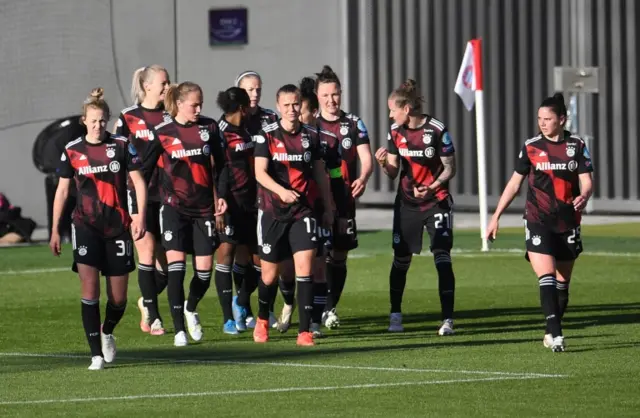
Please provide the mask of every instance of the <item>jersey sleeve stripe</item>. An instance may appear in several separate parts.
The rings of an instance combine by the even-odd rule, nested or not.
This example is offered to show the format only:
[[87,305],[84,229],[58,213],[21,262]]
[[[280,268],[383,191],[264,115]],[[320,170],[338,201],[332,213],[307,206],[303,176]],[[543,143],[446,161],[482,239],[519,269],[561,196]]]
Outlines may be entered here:
[[68,149],[73,146],[77,144],[82,141],[82,137],[80,137],[66,144],[65,148]]

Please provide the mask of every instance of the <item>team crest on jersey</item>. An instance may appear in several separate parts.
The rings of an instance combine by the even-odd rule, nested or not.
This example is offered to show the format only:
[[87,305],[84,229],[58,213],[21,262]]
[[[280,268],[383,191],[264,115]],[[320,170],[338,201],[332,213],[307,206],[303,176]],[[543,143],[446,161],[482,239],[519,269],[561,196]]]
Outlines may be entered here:
[[173,236],[172,231],[165,231],[164,234],[164,240],[168,242],[172,240]]
[[308,139],[307,138],[303,138],[302,141],[302,147],[305,149],[309,147],[310,145],[310,143]]
[[78,254],[81,256],[85,256],[86,255],[88,251],[86,246],[80,246],[78,250]]
[[109,169],[112,173],[116,173],[120,171],[120,163],[117,161],[112,161],[109,165]]
[[429,147],[425,149],[425,156],[428,158],[432,158],[435,154],[435,148],[433,147]]
[[574,157],[576,152],[574,147],[570,146],[568,146],[566,150],[566,155],[569,157]]
[[342,140],[342,147],[347,150],[351,148],[352,146],[352,141],[351,139],[347,137]]
[[423,142],[426,146],[427,145],[431,144],[432,140],[432,135],[429,133],[428,133],[425,131],[423,135]]
[[200,132],[200,137],[202,141],[208,141],[210,137],[208,130],[201,129]]
[[343,125],[340,129],[340,134],[343,135],[347,135],[349,132],[349,127],[345,125]]
[[202,151],[205,156],[209,156],[210,154],[210,149],[209,145],[204,145]]
[[532,240],[532,244],[535,246],[539,246],[541,243],[541,237],[536,235],[537,236],[533,236]]
[[110,158],[114,158],[115,156],[115,150],[113,149],[107,149],[106,154],[107,157]]
[[269,254],[271,251],[271,247],[270,245],[265,243],[265,244],[262,245],[262,252],[265,254]]
[[311,161],[311,152],[307,151],[303,154],[303,157],[304,161],[308,163],[309,162]]

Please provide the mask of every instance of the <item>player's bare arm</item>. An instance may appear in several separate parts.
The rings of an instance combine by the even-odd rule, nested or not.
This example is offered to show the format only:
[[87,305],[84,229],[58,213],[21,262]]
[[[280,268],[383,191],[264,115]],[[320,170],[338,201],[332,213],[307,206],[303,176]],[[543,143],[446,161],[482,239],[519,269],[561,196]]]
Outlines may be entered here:
[[55,256],[59,256],[61,252],[61,247],[59,231],[59,223],[66,203],[68,199],[71,182],[71,178],[60,177],[54,200],[52,222],[52,228],[50,244],[50,248]]
[[268,173],[268,169],[269,159],[264,157],[255,157],[254,161],[256,180],[259,184],[271,192],[277,194],[282,201],[289,204],[298,201],[299,194],[292,190],[287,190],[276,182]]
[[443,171],[438,177],[429,187],[429,189],[433,190],[452,179],[456,174],[456,165],[455,154],[451,154],[453,155],[443,156],[440,158],[443,165]]

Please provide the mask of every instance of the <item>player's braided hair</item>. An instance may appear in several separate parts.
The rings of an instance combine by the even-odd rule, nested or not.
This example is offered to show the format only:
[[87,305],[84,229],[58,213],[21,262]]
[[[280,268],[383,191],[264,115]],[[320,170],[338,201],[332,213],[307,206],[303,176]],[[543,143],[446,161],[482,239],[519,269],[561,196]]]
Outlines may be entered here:
[[185,99],[187,94],[193,92],[197,92],[203,97],[202,89],[198,84],[191,82],[187,81],[179,84],[174,84],[170,86],[165,96],[165,110],[173,117],[177,116],[178,110],[177,101]]
[[316,74],[315,88],[317,92],[317,90],[319,85],[325,83],[336,83],[336,84],[340,90],[341,84],[339,79],[337,75],[330,66],[324,65],[321,72]]
[[316,82],[317,81],[310,77],[304,77],[300,82],[299,88],[301,93],[301,101],[307,101],[309,109],[313,111],[317,110],[319,108],[319,104],[317,96],[315,90]]
[[93,89],[90,94],[85,100],[83,104],[83,117],[86,117],[87,110],[90,108],[99,109],[103,111],[105,115],[104,116],[107,121],[110,117],[110,112],[109,107],[104,98],[104,90],[101,86]]
[[399,87],[392,92],[389,98],[395,100],[396,106],[401,107],[407,106],[408,104],[412,111],[421,111],[424,99],[421,95],[415,80],[412,79],[408,79],[402,83]]
[[224,91],[219,91],[216,101],[221,110],[226,114],[233,114],[240,110],[240,107],[249,108],[250,104],[250,99],[248,93],[244,89],[237,87],[232,87]]

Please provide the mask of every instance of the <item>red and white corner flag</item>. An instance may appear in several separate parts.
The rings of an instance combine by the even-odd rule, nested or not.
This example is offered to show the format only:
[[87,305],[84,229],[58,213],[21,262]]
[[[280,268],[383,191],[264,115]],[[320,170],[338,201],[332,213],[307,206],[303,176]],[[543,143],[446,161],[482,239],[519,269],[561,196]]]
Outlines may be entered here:
[[455,93],[459,95],[468,111],[471,111],[474,106],[475,100],[475,91],[482,91],[481,57],[480,40],[470,40],[467,44],[464,56],[459,71],[454,89]]
[[486,153],[483,92],[482,71],[482,63],[481,40],[477,39],[473,39],[467,43],[466,49],[458,75],[454,89],[455,93],[459,95],[467,110],[470,111],[476,106],[476,134],[478,178],[478,190],[480,221],[480,231],[482,243],[482,251],[489,251],[488,241],[486,237],[486,232],[488,216],[486,164]]

